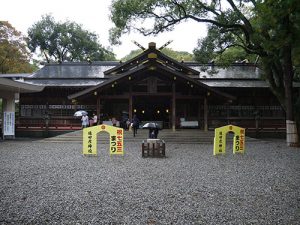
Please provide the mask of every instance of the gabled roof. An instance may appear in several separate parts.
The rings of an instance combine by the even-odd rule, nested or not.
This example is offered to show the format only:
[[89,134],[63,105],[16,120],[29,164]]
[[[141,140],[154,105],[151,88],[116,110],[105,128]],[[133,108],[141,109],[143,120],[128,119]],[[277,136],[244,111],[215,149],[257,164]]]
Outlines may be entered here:
[[[161,63],[159,58],[154,57],[150,52],[148,55],[148,60],[144,59],[144,63],[143,63],[138,66],[130,67],[125,70],[119,67],[115,70],[118,74],[113,73],[114,74],[111,79],[109,79],[98,85],[91,87],[79,92],[68,96],[69,99],[72,99],[87,95],[97,90],[102,89],[122,80],[123,79],[132,76],[132,79],[140,74],[144,71],[150,70],[158,70],[162,71],[164,76],[169,76],[171,80],[175,76],[179,78],[187,81],[192,84],[196,87],[205,89],[218,96],[228,99],[234,99],[236,98],[225,93],[214,89],[201,82],[191,78],[181,71],[178,71],[178,69]],[[111,74],[113,70],[110,71]]]
[[127,71],[122,74],[120,74],[117,76],[113,76],[112,78],[105,81],[100,84],[97,85],[86,89],[68,96],[69,99],[73,99],[87,94],[98,89],[100,89],[110,85],[123,78],[136,73],[137,72],[142,71],[147,69],[146,65],[140,65],[142,66],[129,70],[131,71]]
[[141,65],[148,61],[151,57],[151,56],[156,58],[156,61],[174,70],[180,71],[188,75],[199,75],[199,71],[197,71],[187,66],[183,63],[181,63],[175,60],[164,54],[156,48],[156,47],[155,43],[151,42],[150,44],[149,42],[149,48],[143,51],[144,52],[120,65],[106,71],[103,73],[106,75],[112,74],[112,75],[116,74],[120,74],[133,68]]
[[157,63],[173,71],[182,73],[184,77],[193,79],[206,84],[211,87],[240,87],[251,88],[260,87],[267,88],[270,86],[261,77],[262,73],[260,69],[253,64],[247,63],[236,63],[226,67],[220,65],[216,65],[211,63],[207,64],[202,64],[195,62],[179,62],[165,55],[155,47],[155,43],[150,43],[149,48],[145,50],[139,55],[123,63],[115,61],[110,61],[76,62],[49,63],[39,70],[32,74],[21,74],[9,75],[11,79],[24,79],[24,83],[39,85],[43,85],[47,87],[55,87],[66,88],[79,87],[83,88],[94,87],[101,84],[106,83],[107,79],[115,79],[114,76],[118,76],[123,74],[127,71],[131,71],[135,68],[139,67],[148,62],[154,57]]

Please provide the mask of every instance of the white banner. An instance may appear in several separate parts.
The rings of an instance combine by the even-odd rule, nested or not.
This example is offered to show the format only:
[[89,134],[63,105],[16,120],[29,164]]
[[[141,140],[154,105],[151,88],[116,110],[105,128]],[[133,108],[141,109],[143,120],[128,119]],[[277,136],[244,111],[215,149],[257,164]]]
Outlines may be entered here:
[[15,112],[4,112],[4,119],[3,123],[4,127],[3,135],[15,135]]

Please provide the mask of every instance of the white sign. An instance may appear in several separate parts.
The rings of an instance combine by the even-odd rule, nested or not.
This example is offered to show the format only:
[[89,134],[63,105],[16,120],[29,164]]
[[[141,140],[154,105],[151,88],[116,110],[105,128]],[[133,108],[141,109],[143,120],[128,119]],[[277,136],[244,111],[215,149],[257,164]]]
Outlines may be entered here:
[[3,120],[4,130],[3,135],[15,135],[15,113],[13,112],[4,112],[4,122]]

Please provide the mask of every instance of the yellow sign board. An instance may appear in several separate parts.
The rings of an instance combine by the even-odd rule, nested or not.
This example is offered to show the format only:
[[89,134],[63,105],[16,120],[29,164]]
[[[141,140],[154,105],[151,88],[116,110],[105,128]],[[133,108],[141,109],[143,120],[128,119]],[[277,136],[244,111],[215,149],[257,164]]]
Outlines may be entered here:
[[123,143],[123,135],[124,133],[122,128],[120,128],[112,126],[102,124],[102,125],[93,126],[93,127],[84,128],[83,131],[83,154],[86,155],[97,155],[97,134],[100,132],[105,132],[109,133],[110,137],[110,153],[111,155],[118,154],[124,154]]
[[214,147],[213,155],[221,154],[225,154],[226,144],[226,136],[228,132],[232,132],[234,133],[233,146],[233,154],[238,153],[244,153],[245,147],[245,129],[237,126],[232,125],[228,125],[226,126],[220,127],[215,129],[214,146]]

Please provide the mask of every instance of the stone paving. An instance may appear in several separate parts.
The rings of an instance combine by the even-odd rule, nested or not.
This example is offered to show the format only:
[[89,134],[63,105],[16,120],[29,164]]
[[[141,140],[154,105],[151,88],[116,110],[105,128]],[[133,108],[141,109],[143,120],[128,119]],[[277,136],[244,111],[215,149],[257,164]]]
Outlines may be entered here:
[[139,142],[125,142],[125,156],[109,156],[108,144],[98,143],[98,157],[86,157],[82,155],[82,143],[62,142],[58,143],[52,142],[18,140],[0,142],[0,224],[215,224],[287,224],[292,225],[300,224],[300,150],[295,148],[288,148],[283,141],[254,141],[246,143],[246,153],[242,155],[233,155],[229,145],[226,155],[214,157],[212,144],[191,144],[167,143],[166,158],[141,158],[141,147]]

